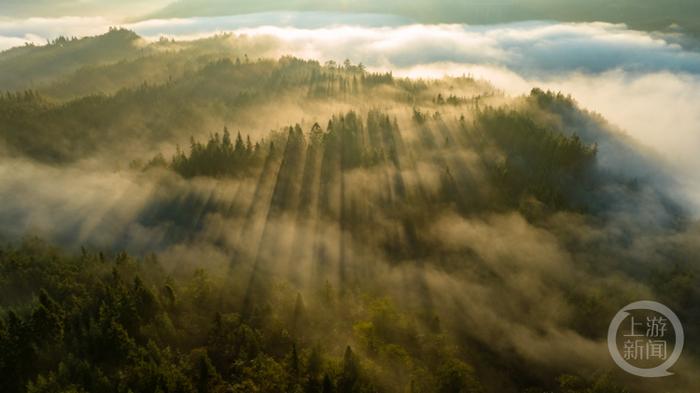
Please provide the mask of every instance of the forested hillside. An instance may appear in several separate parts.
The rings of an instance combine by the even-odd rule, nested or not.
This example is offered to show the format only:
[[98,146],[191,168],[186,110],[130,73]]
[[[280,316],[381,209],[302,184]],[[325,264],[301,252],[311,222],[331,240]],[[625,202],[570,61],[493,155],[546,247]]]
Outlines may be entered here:
[[[468,76],[421,81],[368,71],[360,63],[265,57],[266,43],[246,37],[226,35],[188,42],[145,42],[131,32],[116,29],[101,37],[58,40],[45,46],[17,48],[0,54],[0,183],[0,378],[3,392],[493,392],[563,393],[690,392],[697,384],[700,302],[699,227],[668,187],[674,182],[654,157],[598,115],[582,109],[572,97],[535,88],[523,97],[509,97],[485,82]],[[683,359],[674,368],[678,378],[640,385],[613,365],[605,342],[609,320],[623,305],[642,298],[655,298],[674,309],[685,323],[687,341]]]

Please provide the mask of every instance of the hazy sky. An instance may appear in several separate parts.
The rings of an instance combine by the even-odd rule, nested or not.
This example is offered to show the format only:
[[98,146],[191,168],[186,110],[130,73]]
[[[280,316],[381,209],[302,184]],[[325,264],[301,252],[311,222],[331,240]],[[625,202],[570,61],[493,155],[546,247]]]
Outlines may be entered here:
[[10,18],[45,17],[74,16],[101,16],[113,19],[121,19],[127,17],[135,17],[156,11],[167,5],[172,0],[151,0],[147,1],[137,0],[122,0],[118,1],[98,0],[34,0],[30,1],[20,0],[1,0],[0,5],[0,16]]

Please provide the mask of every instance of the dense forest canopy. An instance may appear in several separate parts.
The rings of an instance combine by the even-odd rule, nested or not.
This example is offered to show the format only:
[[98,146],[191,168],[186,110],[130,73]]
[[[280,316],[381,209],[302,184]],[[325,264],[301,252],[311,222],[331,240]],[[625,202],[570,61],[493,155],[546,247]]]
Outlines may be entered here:
[[[167,40],[148,43],[129,30],[113,29],[102,37],[56,39],[44,46],[29,46],[0,52],[0,240],[0,380],[6,392],[558,392],[562,393],[689,392],[698,388],[700,316],[700,227],[672,192],[674,182],[655,158],[601,117],[584,109],[570,96],[537,88],[517,98],[469,76],[424,80],[395,77],[391,72],[370,72],[361,64],[291,57],[269,58],[264,41],[228,34],[185,42]],[[610,319],[623,305],[644,298],[657,299],[677,311],[686,328],[686,348],[672,378],[643,384],[615,368],[604,344]]]

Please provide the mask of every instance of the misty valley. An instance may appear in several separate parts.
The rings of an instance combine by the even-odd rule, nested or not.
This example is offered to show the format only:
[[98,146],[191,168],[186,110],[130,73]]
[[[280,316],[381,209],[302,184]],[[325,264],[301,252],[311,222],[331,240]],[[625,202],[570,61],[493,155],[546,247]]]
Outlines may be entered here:
[[[579,103],[575,95],[534,86],[526,94],[510,95],[485,78],[472,75],[409,78],[353,60],[337,61],[298,55],[276,56],[281,44],[270,37],[227,33],[184,40],[164,38],[150,41],[127,29],[111,28],[106,33],[79,38],[60,36],[43,45],[26,44],[0,54],[0,392],[338,392],[509,392],[546,393],[695,392],[700,386],[700,263],[700,223],[677,189],[677,180],[658,155],[609,120]],[[673,309],[683,323],[686,341],[672,378],[639,379],[614,366],[606,342],[610,320],[625,304],[651,298]]]

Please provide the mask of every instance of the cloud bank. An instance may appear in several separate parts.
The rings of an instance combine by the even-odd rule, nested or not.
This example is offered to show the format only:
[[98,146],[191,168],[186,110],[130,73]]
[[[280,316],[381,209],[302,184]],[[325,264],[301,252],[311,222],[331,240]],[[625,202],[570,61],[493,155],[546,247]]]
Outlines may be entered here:
[[[618,68],[630,71],[647,72],[664,70],[676,72],[700,73],[700,53],[686,50],[680,44],[682,37],[647,33],[628,29],[625,25],[604,23],[559,23],[538,21],[476,26],[452,24],[431,25],[415,24],[403,17],[379,14],[352,14],[321,12],[268,12],[232,16],[167,19],[155,19],[122,25],[145,37],[155,39],[164,36],[182,39],[210,35],[222,32],[274,36],[282,42],[288,52],[298,53],[305,50],[310,55],[340,59],[347,57],[376,66],[391,66],[401,68],[435,63],[478,64],[500,65],[527,76],[575,71],[598,73]],[[98,34],[119,23],[100,17],[63,17],[0,20],[0,38],[31,41],[53,38],[59,35],[82,36]]]

